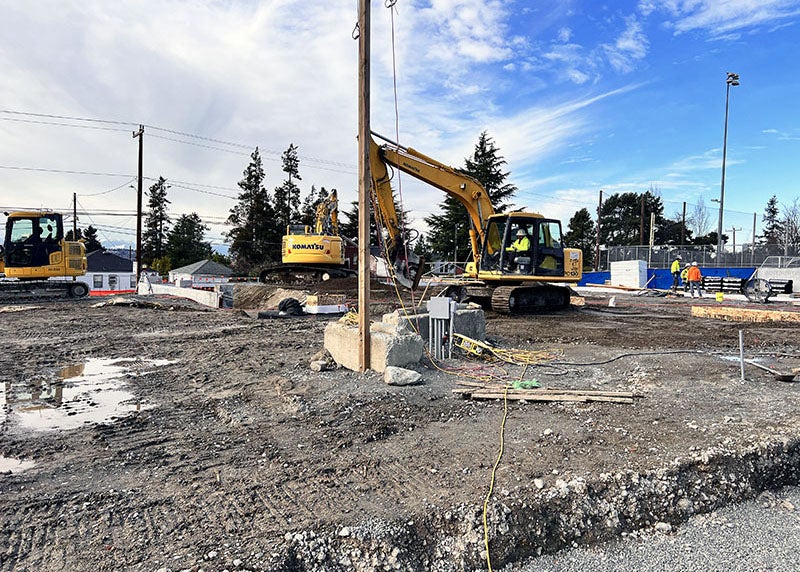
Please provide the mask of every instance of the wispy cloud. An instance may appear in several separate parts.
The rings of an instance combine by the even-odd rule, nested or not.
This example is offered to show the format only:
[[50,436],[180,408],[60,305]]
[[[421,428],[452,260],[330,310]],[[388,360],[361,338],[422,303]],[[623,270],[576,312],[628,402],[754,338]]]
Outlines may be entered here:
[[789,133],[775,129],[766,129],[761,131],[762,133],[769,136],[774,136],[777,140],[782,141],[795,141],[800,140],[800,136]]
[[606,55],[610,64],[616,71],[626,73],[632,71],[635,67],[636,63],[644,59],[648,51],[649,43],[641,24],[635,16],[630,16],[625,19],[626,27],[613,44],[604,44],[602,48]]
[[773,26],[800,15],[800,3],[796,0],[663,0],[659,2],[652,0],[646,0],[640,3],[640,9],[644,12],[649,13],[659,9],[666,11],[672,18],[666,23],[678,34],[694,31],[705,31],[714,38],[733,37],[736,33],[760,26]]

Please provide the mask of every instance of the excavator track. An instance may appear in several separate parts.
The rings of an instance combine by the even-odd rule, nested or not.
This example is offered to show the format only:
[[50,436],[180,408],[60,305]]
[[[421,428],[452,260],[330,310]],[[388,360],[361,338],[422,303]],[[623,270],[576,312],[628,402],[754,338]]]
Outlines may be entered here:
[[283,264],[262,270],[259,276],[259,282],[265,283],[276,284],[307,285],[326,281],[331,279],[357,276],[357,271],[342,267],[321,267]]
[[558,310],[568,307],[570,300],[570,289],[565,286],[558,286],[551,284],[535,284],[533,285],[499,286],[494,289],[491,300],[491,307],[493,311],[504,314],[511,315],[525,314],[553,310]]
[[32,281],[14,280],[0,280],[0,303],[7,303],[21,301],[26,302],[59,298],[83,298],[89,296],[89,288],[85,283],[78,281],[59,281],[37,280]]

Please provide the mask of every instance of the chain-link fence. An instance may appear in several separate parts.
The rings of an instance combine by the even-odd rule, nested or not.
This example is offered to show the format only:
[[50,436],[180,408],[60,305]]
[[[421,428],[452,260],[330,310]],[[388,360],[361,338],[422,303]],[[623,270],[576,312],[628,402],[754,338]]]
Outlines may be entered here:
[[742,244],[732,248],[728,248],[718,255],[714,245],[679,246],[675,245],[633,246],[613,246],[606,249],[601,249],[598,270],[609,270],[610,262],[630,260],[646,260],[649,268],[669,268],[676,256],[680,255],[684,262],[697,262],[699,266],[714,267],[759,267],[767,261],[771,264],[790,264],[796,267],[800,266],[800,248],[796,245],[789,246],[777,245]]

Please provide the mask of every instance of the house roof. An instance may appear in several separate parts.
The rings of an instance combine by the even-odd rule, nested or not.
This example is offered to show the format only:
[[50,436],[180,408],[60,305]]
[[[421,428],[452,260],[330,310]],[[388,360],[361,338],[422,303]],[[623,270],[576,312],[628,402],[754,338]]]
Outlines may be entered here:
[[229,268],[223,265],[207,259],[205,259],[183,267],[171,270],[171,273],[178,274],[201,275],[224,276],[230,276],[234,272]]
[[98,250],[87,254],[87,272],[122,272],[129,273],[134,272],[132,261],[109,252]]

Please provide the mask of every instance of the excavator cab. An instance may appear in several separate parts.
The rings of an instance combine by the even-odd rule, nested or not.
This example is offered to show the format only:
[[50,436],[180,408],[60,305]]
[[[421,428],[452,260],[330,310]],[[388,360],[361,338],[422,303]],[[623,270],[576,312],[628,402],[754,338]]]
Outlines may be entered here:
[[7,214],[5,233],[2,251],[2,267],[6,277],[22,280],[38,280],[63,276],[80,276],[85,274],[86,268],[85,247],[81,242],[65,242],[62,214],[50,211],[20,211]]
[[564,276],[564,250],[561,237],[561,226],[559,220],[547,219],[532,213],[514,213],[507,215],[495,215],[489,218],[484,234],[486,238],[483,245],[479,271],[499,272],[503,275],[524,276]]
[[50,255],[56,252],[60,252],[63,235],[63,227],[62,216],[57,213],[11,213],[6,222],[6,230],[4,244],[4,260],[6,268],[33,267],[46,266],[50,264]]

